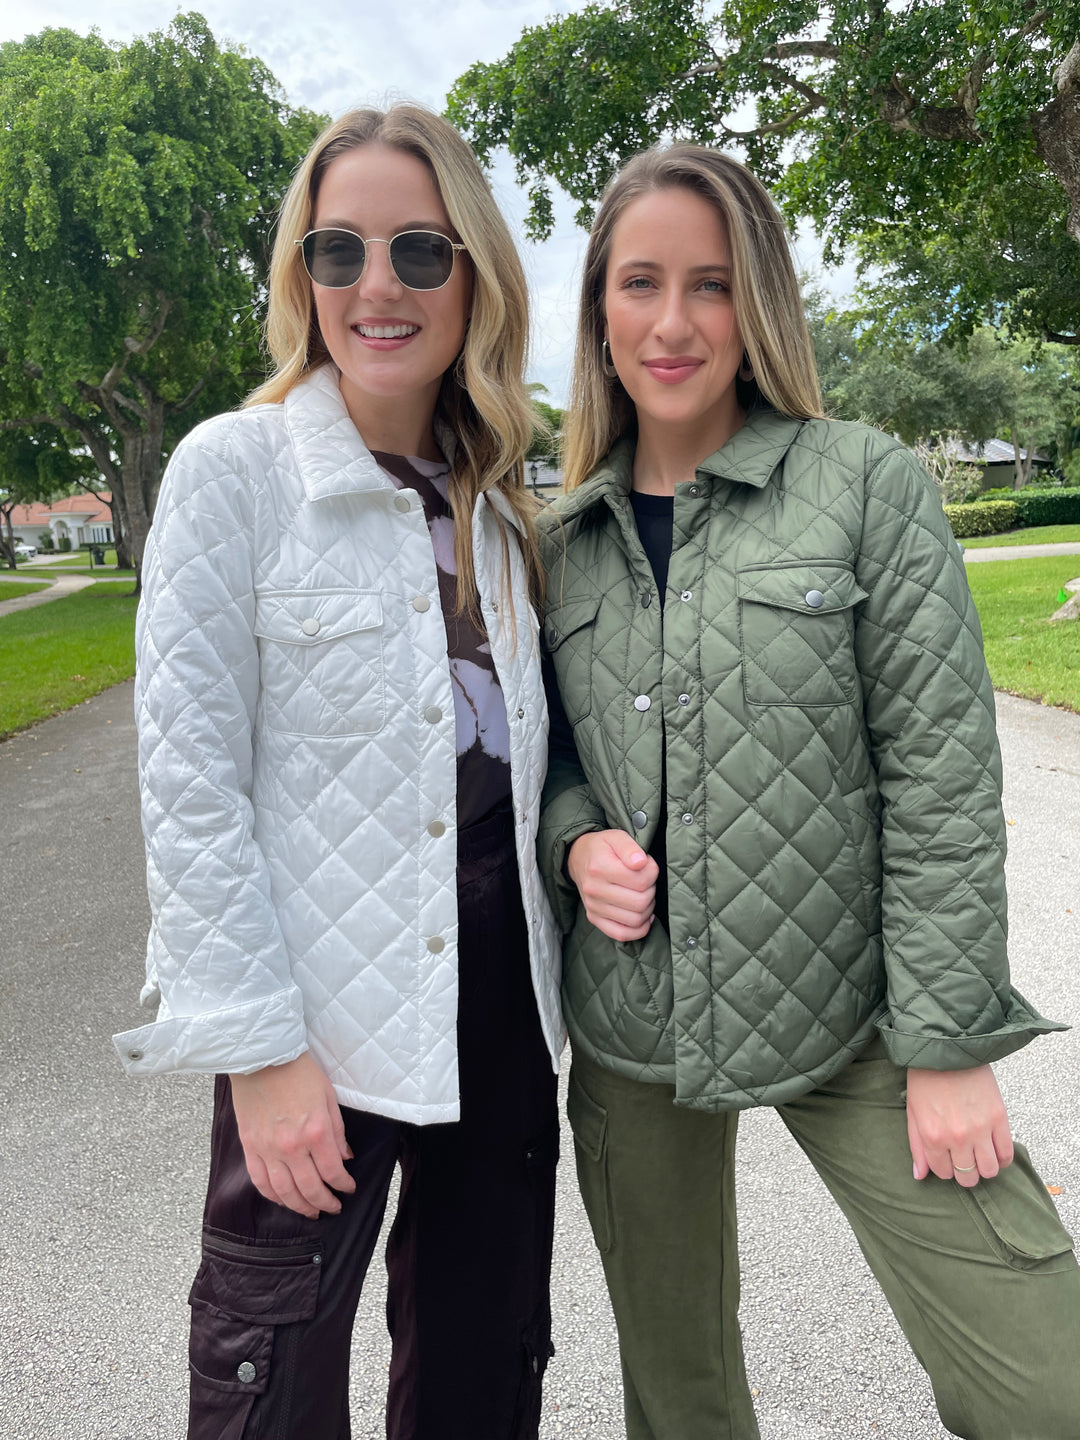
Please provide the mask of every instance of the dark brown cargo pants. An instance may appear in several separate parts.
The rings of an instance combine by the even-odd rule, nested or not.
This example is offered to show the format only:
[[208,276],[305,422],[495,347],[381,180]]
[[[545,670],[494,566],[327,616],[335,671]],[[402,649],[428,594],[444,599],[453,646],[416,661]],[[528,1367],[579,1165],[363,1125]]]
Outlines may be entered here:
[[541,1382],[551,1349],[549,1283],[558,1138],[555,1083],[533,996],[510,818],[472,826],[459,843],[459,1043],[460,1123],[419,1127],[352,1110],[343,1111],[357,1192],[342,1198],[342,1214],[312,1221],[263,1199],[250,1182],[238,1137],[227,1076],[217,1080],[209,1188],[204,1217],[203,1258],[192,1291],[190,1440],[349,1440],[348,1365],[354,1311],[381,1226],[395,1164],[401,1165],[400,1197],[387,1248],[389,1327],[393,1341],[386,1433],[393,1440],[530,1440],[538,1434]]

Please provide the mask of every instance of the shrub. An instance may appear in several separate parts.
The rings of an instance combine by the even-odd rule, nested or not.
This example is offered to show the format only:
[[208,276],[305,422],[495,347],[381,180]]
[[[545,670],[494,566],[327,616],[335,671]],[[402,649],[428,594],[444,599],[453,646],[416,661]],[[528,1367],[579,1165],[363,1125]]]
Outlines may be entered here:
[[57,549],[61,552],[69,552],[72,548],[72,543],[69,536],[59,536],[57,543]]
[[1015,501],[994,501],[983,503],[979,502],[961,505],[945,505],[944,510],[954,536],[958,539],[997,534],[1017,527],[1020,522],[1018,507]]
[[50,552],[54,550],[54,540],[51,530],[46,529],[39,533],[37,545],[39,550],[43,552]]
[[937,487],[943,506],[960,504],[974,500],[980,496],[981,473],[977,467],[962,462],[958,459],[954,448],[947,445],[931,445],[921,440],[912,447],[916,457],[930,475]]
[[1014,499],[1018,514],[1019,525],[1026,526],[1064,525],[1080,523],[1080,490],[1062,488],[1048,490],[1041,488],[1037,489],[1028,488],[1015,492]]

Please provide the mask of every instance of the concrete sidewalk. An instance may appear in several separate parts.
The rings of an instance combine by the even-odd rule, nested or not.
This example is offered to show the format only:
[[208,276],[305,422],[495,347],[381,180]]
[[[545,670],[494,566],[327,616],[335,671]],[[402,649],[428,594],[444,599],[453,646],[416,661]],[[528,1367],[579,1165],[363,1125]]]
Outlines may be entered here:
[[[6,911],[0,950],[0,1207],[4,1216],[0,1244],[0,1435],[5,1440],[181,1440],[185,1402],[186,1296],[195,1269],[208,1143],[210,1083],[200,1076],[134,1082],[123,1077],[108,1037],[135,1023],[147,918],[137,807],[131,684],[127,682],[0,745],[0,888]],[[771,1111],[746,1114],[741,1125],[739,1175],[747,1362],[765,1440],[944,1440],[926,1381],[881,1300],[853,1241],[813,1172]],[[1017,987],[1048,1015],[1075,1021],[1080,1006],[1080,717],[1004,696],[998,703],[1007,783],[1014,968]],[[600,1268],[575,1189],[572,1141],[564,1131],[553,1293],[555,1355],[545,1391],[542,1439],[623,1440],[617,1350]],[[1036,1042],[998,1067],[1017,1131],[1030,1145],[1047,1180],[1064,1188],[1058,1204],[1074,1233],[1080,1226],[1080,1031]],[[353,1356],[353,1433],[357,1440],[380,1440],[388,1361],[381,1266],[375,1262],[358,1318]]]
[[[0,618],[9,614],[63,598],[95,583],[93,579],[83,576],[65,575],[45,582],[49,588],[0,602]],[[26,583],[33,583],[29,577]]]
[[1060,542],[1056,543],[1022,546],[999,546],[980,548],[965,548],[963,552],[965,563],[976,563],[1001,560],[1030,559],[1052,556],[1080,555],[1080,542]]

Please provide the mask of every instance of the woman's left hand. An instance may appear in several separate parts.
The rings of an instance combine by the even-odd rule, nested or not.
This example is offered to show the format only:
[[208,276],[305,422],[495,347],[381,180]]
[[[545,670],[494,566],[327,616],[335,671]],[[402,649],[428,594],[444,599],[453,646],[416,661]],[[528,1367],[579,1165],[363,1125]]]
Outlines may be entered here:
[[1013,1161],[1013,1145],[1007,1112],[990,1065],[958,1071],[907,1070],[907,1123],[915,1179],[922,1180],[931,1172],[943,1179],[954,1179],[962,1186],[971,1188],[982,1178],[991,1178]]

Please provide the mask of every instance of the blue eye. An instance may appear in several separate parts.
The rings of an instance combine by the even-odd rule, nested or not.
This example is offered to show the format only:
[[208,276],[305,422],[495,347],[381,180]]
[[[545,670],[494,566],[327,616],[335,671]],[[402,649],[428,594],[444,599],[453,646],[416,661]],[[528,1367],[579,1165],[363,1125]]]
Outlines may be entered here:
[[726,282],[715,278],[709,278],[702,281],[701,288],[709,293],[725,293],[729,288]]

